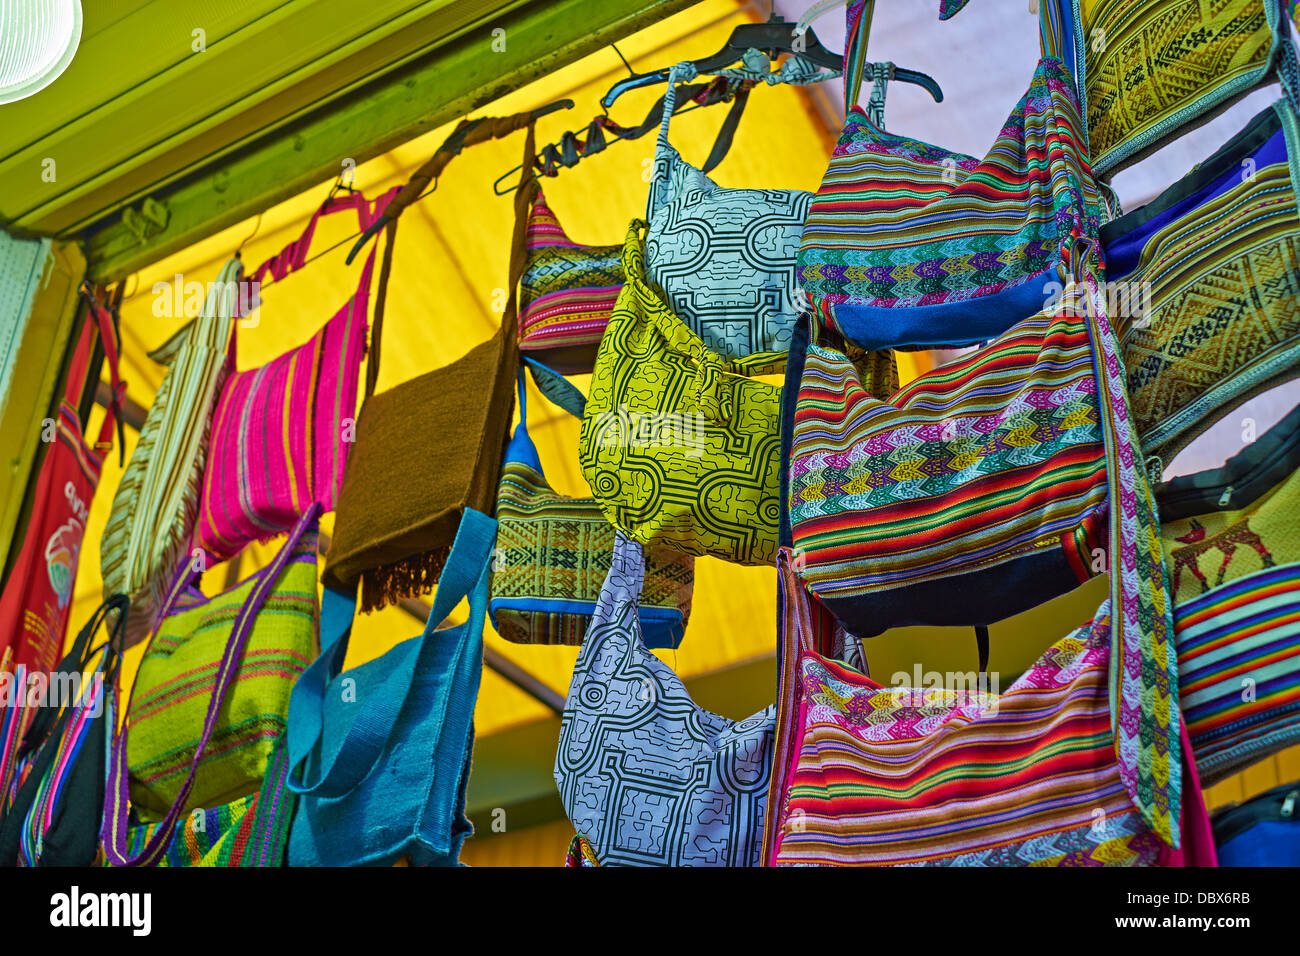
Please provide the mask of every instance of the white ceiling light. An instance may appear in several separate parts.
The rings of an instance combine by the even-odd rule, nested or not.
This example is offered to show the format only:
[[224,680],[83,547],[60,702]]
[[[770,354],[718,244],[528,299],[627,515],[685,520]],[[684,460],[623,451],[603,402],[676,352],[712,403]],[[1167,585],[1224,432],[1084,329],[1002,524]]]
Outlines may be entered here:
[[53,82],[70,64],[78,47],[82,30],[82,12],[80,0],[0,0],[0,104],[12,102],[32,95]]

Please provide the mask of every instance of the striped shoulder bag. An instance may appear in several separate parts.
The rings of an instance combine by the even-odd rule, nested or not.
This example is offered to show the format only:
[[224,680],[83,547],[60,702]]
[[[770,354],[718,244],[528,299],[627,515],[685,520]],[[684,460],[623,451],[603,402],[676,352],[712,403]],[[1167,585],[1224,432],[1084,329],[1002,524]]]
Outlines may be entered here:
[[798,277],[822,323],[865,349],[959,346],[989,341],[1037,310],[1068,277],[1070,251],[1079,238],[1095,238],[1100,222],[1100,200],[1088,165],[1074,76],[1062,56],[1073,49],[1068,0],[1040,0],[1041,57],[1026,90],[982,160],[886,131],[856,102],[866,66],[866,48],[875,0],[852,0],[847,11],[845,63],[845,123],[822,183],[809,208],[798,257]]
[[853,633],[865,637],[902,624],[986,625],[1065,592],[1109,565],[1113,622],[1111,708],[1122,778],[1147,825],[1167,841],[1176,840],[1179,742],[1171,713],[1178,685],[1171,612],[1151,493],[1131,424],[1118,348],[1098,286],[1076,249],[1077,276],[1056,305],[1018,324],[985,349],[921,376],[886,402],[871,398],[845,354],[828,344],[811,343],[804,362],[792,348],[787,392],[798,391],[783,424],[789,450],[787,513],[795,570],[816,597]]
[[[290,693],[296,679],[317,655],[319,614],[316,579],[319,504],[312,504],[297,522],[272,562],[233,588],[208,599],[194,585],[197,572],[186,562],[170,587],[159,626],[137,670],[126,715],[110,746],[101,840],[111,866],[159,865],[167,856],[179,822],[197,808],[211,809],[260,791],[287,724]],[[132,810],[141,821],[158,823],[142,846],[132,843],[128,833]]]
[[1179,671],[1179,698],[1198,770],[1208,786],[1300,741],[1300,470],[1300,410],[1298,406],[1284,420],[1218,469],[1177,477],[1157,489],[1163,545],[1170,576]]
[[[266,540],[288,531],[314,502],[331,512],[340,487],[351,442],[345,439],[345,423],[355,421],[360,366],[366,352],[370,283],[378,243],[373,243],[359,274],[357,288],[344,306],[308,341],[257,369],[234,371],[237,334],[231,331],[228,360],[229,372],[214,409],[211,441],[204,473],[194,544],[214,563],[229,559],[254,540]],[[377,221],[398,189],[392,189],[371,204],[360,192],[329,198],[314,213],[300,237],[253,272],[250,280],[257,287],[270,275],[278,283],[305,265],[320,217],[339,212],[355,212],[362,230]]]

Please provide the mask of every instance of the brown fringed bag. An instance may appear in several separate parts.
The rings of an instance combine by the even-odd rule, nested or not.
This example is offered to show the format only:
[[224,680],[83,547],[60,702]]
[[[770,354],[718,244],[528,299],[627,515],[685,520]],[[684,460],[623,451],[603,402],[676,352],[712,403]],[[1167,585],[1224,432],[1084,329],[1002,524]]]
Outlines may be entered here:
[[[434,588],[466,507],[492,515],[506,436],[512,419],[518,362],[516,342],[518,281],[522,270],[525,216],[536,192],[536,179],[528,175],[516,195],[516,220],[510,267],[510,294],[500,331],[456,362],[374,395],[378,362],[368,367],[365,397],[357,423],[355,443],[336,506],[335,530],[323,573],[326,586],[339,590],[353,589],[359,580],[361,611],[371,611]],[[548,108],[506,117],[463,121],[429,161],[419,169],[357,246],[382,226],[388,232],[379,295],[383,301],[397,218],[462,149],[527,127],[526,155],[531,159],[535,151],[534,123]],[[382,305],[377,308],[372,333],[372,355],[382,332]]]

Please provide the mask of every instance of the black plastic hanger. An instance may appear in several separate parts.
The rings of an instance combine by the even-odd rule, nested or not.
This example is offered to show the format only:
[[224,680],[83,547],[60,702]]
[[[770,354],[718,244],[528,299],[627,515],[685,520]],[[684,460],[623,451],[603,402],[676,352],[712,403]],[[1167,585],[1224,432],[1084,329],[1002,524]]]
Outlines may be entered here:
[[[622,127],[605,114],[597,115],[583,130],[567,131],[556,141],[541,148],[534,161],[535,168],[544,176],[555,176],[559,168],[572,168],[585,158],[603,151],[617,141],[637,139],[658,128],[661,123],[664,99],[660,97],[648,112],[644,120],[635,127]],[[677,115],[731,100],[733,105],[703,171],[707,173],[725,157],[749,91],[749,84],[743,81],[720,77],[706,82],[684,85],[679,90],[679,103],[703,96],[702,102],[676,111]],[[494,194],[504,196],[518,188],[519,183],[503,188],[502,183],[521,169],[522,165],[516,165],[498,178],[493,185]],[[616,134],[607,138],[606,133]]]
[[[751,48],[767,52],[772,59],[779,53],[790,53],[829,70],[841,71],[843,67],[843,57],[827,49],[810,28],[799,38],[794,31],[794,24],[774,14],[767,22],[739,24],[718,53],[693,61],[699,75],[714,74],[733,65],[741,59],[745,51]],[[606,110],[624,93],[632,89],[667,82],[671,68],[631,76],[615,82],[600,102]],[[921,86],[929,92],[936,103],[943,102],[943,93],[937,81],[923,72],[895,67],[892,76],[898,81]]]

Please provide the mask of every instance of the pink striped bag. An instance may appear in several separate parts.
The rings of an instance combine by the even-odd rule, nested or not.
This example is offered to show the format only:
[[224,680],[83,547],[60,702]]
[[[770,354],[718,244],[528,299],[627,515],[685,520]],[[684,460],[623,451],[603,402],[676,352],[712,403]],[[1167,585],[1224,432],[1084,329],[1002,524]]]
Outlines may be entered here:
[[[351,441],[344,430],[356,412],[360,365],[366,353],[369,295],[377,242],[362,266],[356,292],[310,340],[257,369],[235,372],[236,336],[232,330],[227,361],[229,373],[214,411],[211,440],[193,543],[214,562],[229,559],[251,541],[268,539],[289,531],[313,503],[333,511]],[[397,189],[392,189],[372,204],[359,192],[329,198],[314,214],[300,237],[253,272],[251,282],[261,283],[268,273],[277,282],[305,265],[320,216],[354,209],[363,231],[378,219]]]

